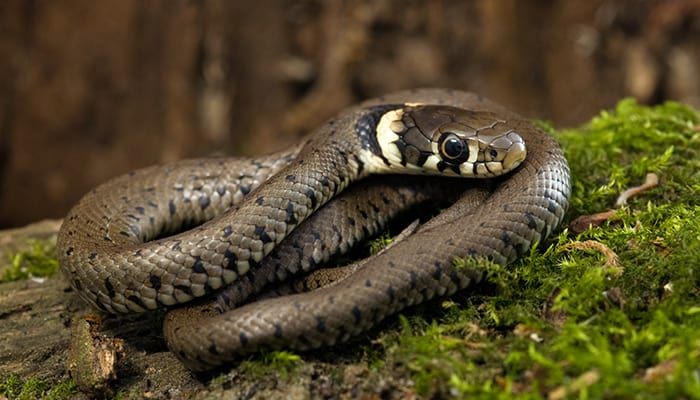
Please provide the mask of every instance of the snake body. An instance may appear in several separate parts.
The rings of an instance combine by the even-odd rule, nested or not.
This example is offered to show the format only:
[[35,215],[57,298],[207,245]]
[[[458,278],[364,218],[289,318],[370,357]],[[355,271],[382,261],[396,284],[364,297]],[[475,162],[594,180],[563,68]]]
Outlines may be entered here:
[[[366,330],[398,309],[464,288],[478,280],[478,273],[452,267],[454,258],[484,257],[501,264],[511,262],[536,242],[546,237],[564,217],[570,191],[568,166],[555,142],[528,122],[497,105],[463,92],[432,89],[397,93],[354,106],[333,119],[292,150],[254,159],[201,159],[154,167],[116,178],[86,195],[67,216],[58,237],[59,262],[70,282],[85,299],[100,309],[114,313],[135,312],[187,302],[230,286],[223,293],[238,292],[242,298],[273,281],[316,267],[335,251],[346,251],[354,242],[384,226],[386,217],[431,196],[428,192],[387,186],[380,179],[356,196],[376,197],[363,204],[376,212],[371,216],[355,203],[357,218],[342,217],[330,223],[327,215],[316,220],[330,229],[295,228],[314,214],[346,215],[341,192],[352,182],[373,174],[399,172],[493,177],[511,172],[503,177],[472,183],[456,203],[394,247],[368,260],[346,279],[310,292],[256,302],[213,316],[210,307],[187,309],[166,320],[165,335],[175,354],[193,370],[207,369],[263,347],[305,349],[338,343]],[[191,226],[196,227],[172,236],[165,236]],[[333,197],[336,201],[318,210]],[[528,151],[525,161],[523,139]]]

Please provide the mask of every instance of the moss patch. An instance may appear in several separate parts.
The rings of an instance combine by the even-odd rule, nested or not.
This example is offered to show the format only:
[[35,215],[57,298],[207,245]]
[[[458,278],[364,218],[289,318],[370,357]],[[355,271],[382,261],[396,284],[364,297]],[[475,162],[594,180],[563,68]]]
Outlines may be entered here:
[[44,381],[32,378],[28,379],[24,381],[16,375],[11,375],[0,380],[0,398],[5,398],[12,400],[48,399],[53,400],[68,399],[77,393],[75,385],[72,381],[68,381],[55,384],[50,384]]
[[301,356],[288,351],[268,351],[244,361],[240,365],[240,370],[245,373],[254,376],[258,376],[267,375],[273,373],[277,373],[283,378],[288,377],[290,373],[295,372],[302,362]]
[[0,283],[9,282],[32,277],[47,277],[56,273],[59,269],[59,265],[55,255],[55,242],[43,241],[33,241],[29,249],[15,254],[9,258],[9,265],[0,275]]
[[[635,198],[608,223],[575,236],[562,229],[546,243],[545,251],[536,249],[510,267],[488,266],[487,283],[497,288],[489,293],[462,293],[443,305],[443,311],[430,323],[419,317],[403,318],[400,332],[384,334],[385,372],[400,370],[410,374],[420,395],[456,397],[527,398],[609,397],[614,398],[700,398],[700,197],[700,117],[697,112],[675,102],[647,108],[625,99],[611,112],[603,112],[583,128],[551,133],[561,142],[572,169],[573,195],[567,219],[610,209],[620,191],[643,183],[646,172],[660,175],[661,185]],[[605,255],[595,248],[575,245],[587,240],[616,253],[618,265],[611,267]]]

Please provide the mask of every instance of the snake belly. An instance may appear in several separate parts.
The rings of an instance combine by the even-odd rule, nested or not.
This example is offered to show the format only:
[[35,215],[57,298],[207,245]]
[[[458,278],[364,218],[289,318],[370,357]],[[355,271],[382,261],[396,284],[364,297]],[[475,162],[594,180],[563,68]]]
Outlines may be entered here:
[[[357,155],[373,145],[357,142],[355,133],[367,124],[377,122],[366,110],[383,110],[389,104],[423,103],[489,111],[519,133],[527,145],[528,156],[514,172],[496,180],[497,186],[475,204],[473,190],[467,191],[460,200],[413,235],[370,260],[349,277],[329,287],[298,295],[260,301],[174,329],[166,320],[166,338],[178,357],[194,370],[208,369],[262,348],[289,348],[302,350],[338,343],[366,330],[389,315],[405,307],[467,287],[480,277],[473,271],[454,269],[452,263],[455,258],[484,257],[503,265],[514,260],[535,242],[544,239],[560,222],[567,207],[570,188],[568,167],[556,143],[528,122],[494,104],[464,92],[430,89],[394,94],[362,104],[330,122],[302,146],[291,151],[255,160],[209,161],[200,161],[140,172],[120,178],[87,195],[69,214],[59,235],[58,250],[62,269],[78,292],[91,303],[108,312],[123,313],[182,303],[206,295],[248,275],[296,226],[352,182],[369,174],[376,166]],[[184,233],[155,240],[150,240],[212,218],[223,211],[223,215]],[[431,158],[413,150],[407,164],[424,163]],[[406,159],[382,160],[389,164],[406,164]],[[465,169],[453,168],[455,174],[463,173]],[[333,153],[323,150],[332,144]]]

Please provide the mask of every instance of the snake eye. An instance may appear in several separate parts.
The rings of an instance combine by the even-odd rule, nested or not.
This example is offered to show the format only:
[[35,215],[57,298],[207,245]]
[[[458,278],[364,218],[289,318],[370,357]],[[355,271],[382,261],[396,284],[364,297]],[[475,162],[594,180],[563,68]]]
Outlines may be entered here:
[[454,134],[448,133],[443,136],[439,143],[439,148],[441,155],[447,162],[459,164],[468,158],[468,149],[463,140],[462,140]]

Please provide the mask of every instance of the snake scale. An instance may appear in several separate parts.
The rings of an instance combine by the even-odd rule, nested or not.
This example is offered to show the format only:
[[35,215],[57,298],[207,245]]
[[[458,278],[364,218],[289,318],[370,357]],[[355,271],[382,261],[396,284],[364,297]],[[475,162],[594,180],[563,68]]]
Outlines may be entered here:
[[[58,250],[60,267],[78,293],[91,304],[108,313],[138,312],[195,301],[193,305],[168,312],[164,325],[165,337],[176,356],[193,370],[207,370],[263,348],[286,348],[303,350],[342,342],[406,307],[463,289],[480,281],[479,271],[453,267],[454,258],[484,258],[507,265],[551,233],[564,217],[570,193],[569,168],[556,142],[521,117],[472,93],[440,89],[419,89],[391,94],[348,108],[289,150],[258,158],[210,158],[183,161],[139,170],[116,178],[87,193],[68,214],[58,235]],[[412,234],[317,290],[237,305],[269,285],[313,270],[335,254],[346,252],[357,242],[385,228],[388,221],[409,208],[453,197],[458,200]],[[488,179],[459,179],[454,177],[480,177]],[[452,178],[414,175],[446,175]]]

